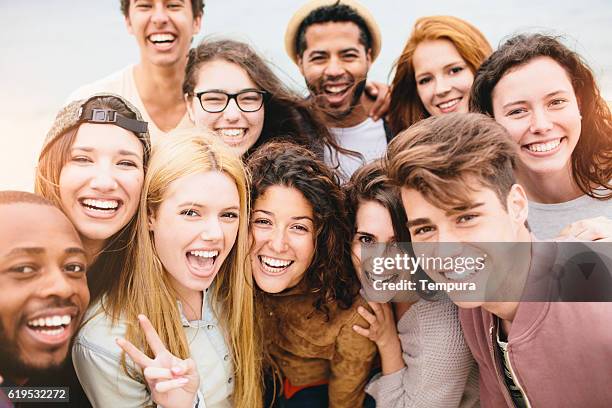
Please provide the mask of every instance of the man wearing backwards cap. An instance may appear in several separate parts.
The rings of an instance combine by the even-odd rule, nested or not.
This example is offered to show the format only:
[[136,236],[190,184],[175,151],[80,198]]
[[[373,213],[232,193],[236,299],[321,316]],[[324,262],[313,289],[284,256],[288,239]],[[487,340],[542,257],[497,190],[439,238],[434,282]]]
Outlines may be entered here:
[[381,36],[378,26],[370,12],[354,0],[314,0],[307,3],[295,13],[288,24],[285,36],[285,47],[289,56],[298,66],[313,97],[325,115],[327,125],[341,147],[348,150],[359,153],[362,157],[344,152],[325,151],[325,162],[333,167],[338,167],[342,177],[348,179],[358,167],[383,155],[391,135],[386,130],[384,120],[373,120],[367,115],[374,102],[363,92],[369,68],[380,52],[381,44]]

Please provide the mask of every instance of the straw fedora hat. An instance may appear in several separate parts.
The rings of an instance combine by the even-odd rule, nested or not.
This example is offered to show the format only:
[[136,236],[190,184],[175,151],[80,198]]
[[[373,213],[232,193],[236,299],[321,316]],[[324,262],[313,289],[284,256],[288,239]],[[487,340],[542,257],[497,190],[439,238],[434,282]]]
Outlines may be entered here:
[[288,55],[297,65],[298,59],[296,45],[296,39],[299,27],[302,22],[311,12],[320,7],[332,5],[336,3],[346,5],[354,9],[364,20],[372,38],[372,63],[376,59],[380,52],[381,46],[381,35],[379,27],[369,10],[355,0],[310,0],[294,13],[287,26],[285,34],[285,48]]

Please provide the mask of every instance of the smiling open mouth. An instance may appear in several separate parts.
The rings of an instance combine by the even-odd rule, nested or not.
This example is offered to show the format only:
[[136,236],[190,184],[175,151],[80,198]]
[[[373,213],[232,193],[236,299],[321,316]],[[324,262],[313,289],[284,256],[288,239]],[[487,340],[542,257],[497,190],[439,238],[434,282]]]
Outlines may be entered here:
[[383,283],[394,281],[399,276],[397,273],[389,275],[379,275],[373,274],[367,270],[365,268],[363,271],[365,276],[370,282],[379,281]]
[[232,146],[238,145],[244,142],[248,129],[242,128],[221,128],[216,130],[217,134],[221,137],[225,144]]
[[273,274],[279,274],[283,272],[290,266],[295,262],[292,260],[283,260],[266,256],[260,255],[259,254],[258,258],[263,269],[267,272]]
[[164,34],[153,34],[148,37],[149,40],[153,43],[157,45],[166,45],[171,44],[176,40],[176,36],[172,34],[166,33],[162,33]]
[[193,273],[198,276],[203,277],[207,277],[213,270],[214,266],[219,254],[218,250],[194,250],[186,252],[186,257]]
[[445,102],[439,103],[441,104],[436,105],[439,109],[445,112],[451,111],[458,105],[462,98],[460,97]]
[[559,147],[561,143],[567,137],[563,137],[558,139],[549,141],[544,143],[532,143],[522,146],[531,152],[536,153],[546,153],[554,150]]
[[28,327],[33,330],[39,333],[43,334],[47,336],[57,336],[62,334],[70,324],[73,318],[69,315],[54,315],[56,316],[43,317],[36,319],[31,320],[27,322]]
[[106,214],[110,214],[114,213],[118,210],[122,203],[122,202],[118,200],[106,199],[91,199],[87,198],[79,200],[79,202],[84,208],[98,212]]
[[470,269],[462,272],[452,271],[438,271],[440,274],[449,280],[454,281],[463,281],[468,279],[475,275],[477,271],[476,269]]

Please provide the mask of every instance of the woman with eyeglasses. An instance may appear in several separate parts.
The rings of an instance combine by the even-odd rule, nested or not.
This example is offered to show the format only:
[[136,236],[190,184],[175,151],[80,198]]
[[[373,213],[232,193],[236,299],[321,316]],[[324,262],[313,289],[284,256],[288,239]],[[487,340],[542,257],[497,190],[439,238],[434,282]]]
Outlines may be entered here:
[[232,40],[205,41],[190,51],[183,88],[189,116],[198,127],[205,127],[214,132],[236,155],[247,157],[259,146],[274,138],[284,138],[321,153],[323,143],[334,144],[327,129],[309,106],[309,102],[287,88],[273,72],[259,55],[247,44]]

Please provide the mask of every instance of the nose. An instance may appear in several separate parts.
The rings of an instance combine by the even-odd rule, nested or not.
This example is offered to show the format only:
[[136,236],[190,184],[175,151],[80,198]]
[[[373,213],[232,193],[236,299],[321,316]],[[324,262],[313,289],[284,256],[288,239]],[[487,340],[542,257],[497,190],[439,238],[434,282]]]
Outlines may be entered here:
[[553,125],[551,120],[549,119],[548,114],[544,109],[534,109],[531,116],[530,125],[530,132],[536,134],[540,133],[544,133],[552,129]]
[[440,76],[435,79],[435,91],[436,95],[443,95],[448,93],[451,89],[450,81],[443,77],[445,76]]
[[44,284],[40,286],[42,287],[41,296],[45,298],[50,297],[55,297],[63,299],[68,299],[74,295],[75,291],[74,287],[66,273],[58,266],[53,266],[48,272]]
[[202,232],[201,230],[200,237],[205,241],[222,241],[224,236],[223,231],[221,227],[220,220],[216,217],[211,217],[211,218],[203,221]]
[[94,169],[95,173],[92,178],[90,184],[92,189],[102,192],[107,192],[112,191],[118,188],[118,184],[111,168],[110,169],[111,165],[104,166],[100,165],[102,166],[98,166]]
[[238,106],[235,98],[234,98],[230,100],[229,100],[228,104],[223,112],[223,115],[224,119],[230,122],[237,122],[240,118],[242,114],[242,113]]
[[281,253],[287,251],[287,242],[284,230],[280,228],[276,228],[271,237],[270,238],[269,245],[275,253]]
[[151,21],[158,26],[162,26],[168,22],[168,17],[165,2],[156,2],[153,9],[153,13],[151,17]]
[[345,70],[344,69],[342,64],[339,60],[339,59],[335,57],[331,57],[328,62],[328,63],[325,68],[324,73],[326,75],[330,77],[336,77],[341,76],[343,75]]

